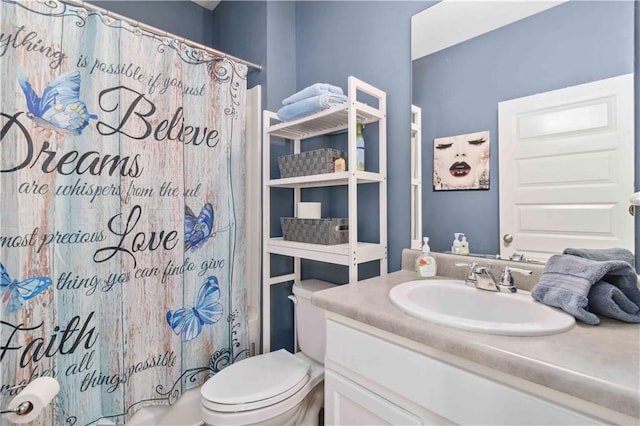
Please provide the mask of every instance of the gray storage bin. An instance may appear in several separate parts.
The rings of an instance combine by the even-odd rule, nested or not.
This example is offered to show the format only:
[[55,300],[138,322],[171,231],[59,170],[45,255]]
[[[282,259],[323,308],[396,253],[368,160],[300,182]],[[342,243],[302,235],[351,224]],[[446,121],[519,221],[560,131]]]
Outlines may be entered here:
[[278,162],[281,178],[285,178],[330,173],[334,172],[335,168],[335,160],[341,157],[345,157],[344,153],[336,149],[326,148],[316,150],[308,151],[297,154],[289,155],[278,157]]
[[348,243],[349,239],[348,218],[334,218],[312,219],[288,217],[281,217],[280,219],[283,232],[283,236],[284,240],[326,245],[331,245]]

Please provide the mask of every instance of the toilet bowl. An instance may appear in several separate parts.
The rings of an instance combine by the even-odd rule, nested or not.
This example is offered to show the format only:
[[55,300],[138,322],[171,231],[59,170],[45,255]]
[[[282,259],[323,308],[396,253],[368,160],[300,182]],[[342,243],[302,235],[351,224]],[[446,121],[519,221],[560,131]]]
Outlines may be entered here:
[[323,384],[324,374],[325,325],[324,312],[310,303],[312,293],[333,286],[319,280],[307,280],[293,286],[296,326],[296,333],[301,351],[294,355],[283,349],[242,360],[222,370],[207,381],[201,388],[201,400],[202,420],[208,425],[317,425],[319,412],[323,404],[324,388]]

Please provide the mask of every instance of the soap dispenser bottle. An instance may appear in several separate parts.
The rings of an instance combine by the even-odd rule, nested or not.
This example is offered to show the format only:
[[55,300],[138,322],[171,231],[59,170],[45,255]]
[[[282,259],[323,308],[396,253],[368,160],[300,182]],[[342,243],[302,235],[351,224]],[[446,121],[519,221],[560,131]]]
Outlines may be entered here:
[[462,240],[460,243],[460,253],[458,254],[465,255],[469,255],[469,244],[464,234],[461,234]]
[[460,237],[461,233],[454,233],[454,239],[452,244],[451,251],[454,254],[460,254],[461,248],[461,244]]
[[417,279],[427,279],[436,277],[437,269],[436,261],[430,254],[430,247],[428,243],[429,239],[427,236],[423,238],[424,244],[423,242],[422,252],[416,259],[415,266],[417,277]]

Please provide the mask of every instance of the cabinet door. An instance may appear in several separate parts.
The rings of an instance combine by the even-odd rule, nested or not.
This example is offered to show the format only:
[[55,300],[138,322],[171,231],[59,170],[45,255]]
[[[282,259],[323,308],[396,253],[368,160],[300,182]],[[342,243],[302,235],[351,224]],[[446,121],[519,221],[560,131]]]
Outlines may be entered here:
[[425,355],[372,334],[337,322],[329,320],[327,324],[327,344],[325,365],[337,365],[345,376],[357,381],[360,376],[385,390],[380,393],[399,403],[395,396],[423,408],[425,412],[412,407],[412,414],[417,413],[428,424],[450,423],[468,425],[472,424],[495,425],[580,425],[607,424],[597,419],[556,403],[552,399],[533,395],[525,391],[474,373],[469,363],[469,370],[457,367],[441,360]]
[[379,425],[423,425],[420,418],[385,399],[371,392],[351,381],[330,370],[325,370],[325,425],[334,425],[364,426]]

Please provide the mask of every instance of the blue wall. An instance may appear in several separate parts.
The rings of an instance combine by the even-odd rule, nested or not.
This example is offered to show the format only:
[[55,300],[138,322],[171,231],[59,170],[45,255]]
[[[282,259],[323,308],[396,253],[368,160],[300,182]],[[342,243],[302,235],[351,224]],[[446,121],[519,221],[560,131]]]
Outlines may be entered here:
[[295,47],[295,2],[266,1],[222,1],[214,10],[212,23],[213,33],[212,47],[254,63],[262,65],[262,71],[250,70],[248,77],[248,87],[262,85],[263,98],[262,100],[263,108],[272,110],[277,109],[281,100],[296,90],[295,77],[296,52]]
[[211,45],[212,33],[211,21],[213,16],[212,12],[192,2],[178,1],[123,1],[114,0],[110,1],[91,1],[90,3],[97,6],[163,30],[205,45]]
[[[634,52],[634,3],[629,1],[617,2],[594,2],[572,1],[468,41],[414,61],[413,70],[413,102],[422,107],[423,151],[423,235],[431,237],[430,244],[434,251],[450,250],[454,232],[464,232],[470,242],[471,251],[478,253],[499,253],[498,156],[497,105],[502,101],[633,72]],[[474,132],[487,130],[491,132],[490,190],[444,191],[433,191],[433,138]]]
[[[267,54],[267,39],[264,35],[267,27],[267,3],[259,1],[246,1],[242,2],[221,2],[214,11],[212,21],[208,24],[212,29],[212,36],[211,45],[215,48],[229,54],[263,66],[263,70],[259,71],[250,68],[248,74],[248,87],[259,85],[266,86],[269,73],[266,66]],[[266,104],[266,90],[263,90],[263,105]],[[251,31],[242,31],[238,28],[249,28]],[[242,26],[237,24],[242,21]]]

